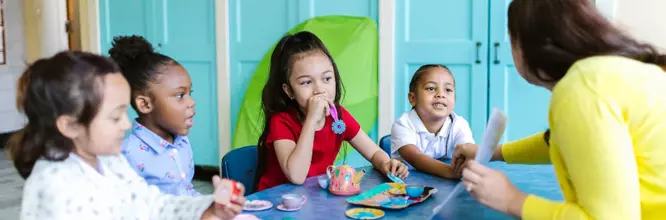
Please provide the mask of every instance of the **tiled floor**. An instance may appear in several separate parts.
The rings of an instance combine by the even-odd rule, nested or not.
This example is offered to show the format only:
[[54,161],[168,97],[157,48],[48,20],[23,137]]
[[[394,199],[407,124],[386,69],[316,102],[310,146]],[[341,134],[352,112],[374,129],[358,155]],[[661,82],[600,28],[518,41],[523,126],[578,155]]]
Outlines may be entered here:
[[[0,148],[0,219],[19,219],[19,210],[20,208],[23,185],[24,180],[16,172],[11,161],[6,158],[4,149]],[[194,180],[194,184],[196,189],[203,194],[210,194],[214,191],[210,182]]]

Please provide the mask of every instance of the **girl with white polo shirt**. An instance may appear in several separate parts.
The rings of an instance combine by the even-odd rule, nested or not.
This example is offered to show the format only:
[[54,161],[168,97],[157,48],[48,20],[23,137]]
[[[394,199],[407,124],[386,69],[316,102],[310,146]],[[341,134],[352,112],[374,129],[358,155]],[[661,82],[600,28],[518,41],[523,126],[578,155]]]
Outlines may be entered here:
[[453,112],[455,101],[455,81],[451,72],[446,66],[438,64],[428,64],[420,67],[414,74],[409,85],[408,99],[413,108],[409,111],[404,113],[400,118],[393,123],[391,134],[391,148],[392,156],[403,161],[412,169],[445,178],[460,178],[460,174],[454,172],[451,166],[445,162],[451,159],[456,145],[470,143],[474,143],[471,130],[467,121]]

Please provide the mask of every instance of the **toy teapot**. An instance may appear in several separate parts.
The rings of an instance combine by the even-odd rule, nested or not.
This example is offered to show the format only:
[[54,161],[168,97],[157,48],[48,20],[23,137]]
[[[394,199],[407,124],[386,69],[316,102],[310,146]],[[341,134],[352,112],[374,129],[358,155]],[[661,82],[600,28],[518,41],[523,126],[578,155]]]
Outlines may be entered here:
[[348,165],[344,164],[340,166],[328,166],[326,170],[329,178],[330,179],[328,189],[332,194],[344,196],[356,194],[360,192],[360,184],[361,180],[365,174],[365,169],[357,173],[355,169]]

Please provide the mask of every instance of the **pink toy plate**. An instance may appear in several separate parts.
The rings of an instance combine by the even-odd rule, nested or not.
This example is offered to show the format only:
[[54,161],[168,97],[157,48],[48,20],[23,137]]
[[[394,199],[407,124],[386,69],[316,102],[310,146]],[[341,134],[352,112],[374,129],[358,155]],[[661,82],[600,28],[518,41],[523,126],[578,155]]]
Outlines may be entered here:
[[270,202],[265,200],[250,200],[252,201],[247,201],[244,203],[243,210],[250,211],[260,211],[268,209],[269,209],[274,205]]

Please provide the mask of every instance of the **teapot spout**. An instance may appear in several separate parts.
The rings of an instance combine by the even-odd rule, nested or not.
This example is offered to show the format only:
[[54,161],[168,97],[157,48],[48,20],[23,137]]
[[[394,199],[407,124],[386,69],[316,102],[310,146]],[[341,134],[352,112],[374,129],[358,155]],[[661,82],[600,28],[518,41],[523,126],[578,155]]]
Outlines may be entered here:
[[353,181],[355,184],[359,184],[361,180],[364,176],[366,172],[365,170],[361,170],[360,172],[356,173],[353,177]]

